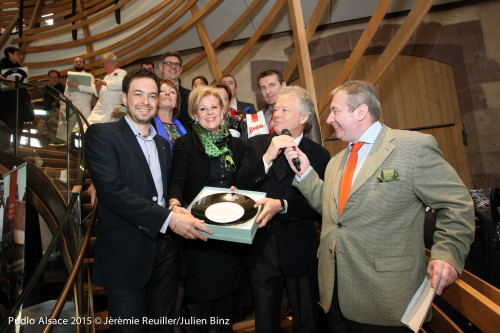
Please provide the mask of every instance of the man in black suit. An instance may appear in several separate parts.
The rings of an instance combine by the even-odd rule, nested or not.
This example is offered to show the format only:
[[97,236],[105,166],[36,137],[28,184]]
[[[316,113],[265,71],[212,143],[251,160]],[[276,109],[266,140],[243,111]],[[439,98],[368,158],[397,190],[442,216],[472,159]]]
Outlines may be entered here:
[[[85,138],[85,156],[90,173],[97,192],[99,219],[93,271],[93,283],[106,289],[110,318],[128,319],[128,325],[111,325],[114,332],[172,331],[172,324],[162,321],[163,317],[173,318],[177,291],[178,259],[177,244],[172,236],[174,232],[186,238],[207,240],[198,230],[212,233],[201,222],[190,215],[187,210],[180,207],[165,208],[171,160],[170,146],[167,141],[157,134],[150,122],[156,111],[160,84],[157,75],[141,68],[126,75],[122,83],[122,99],[128,114],[118,122],[89,125]],[[143,317],[157,321],[152,325],[145,325]]]
[[52,69],[48,73],[49,84],[44,87],[47,90],[53,94],[48,93],[44,93],[43,100],[43,105],[46,111],[52,111],[52,108],[59,108],[60,103],[58,99],[51,94],[59,95],[59,93],[63,94],[65,87],[60,81],[60,72],[56,70]]
[[[319,221],[319,217],[308,204],[304,197],[292,185],[294,175],[283,155],[283,149],[297,145],[307,151],[307,155],[323,175],[330,156],[327,150],[303,135],[304,128],[311,122],[314,112],[314,105],[308,92],[300,87],[294,86],[280,89],[274,112],[275,134],[261,135],[249,139],[248,145],[237,180],[238,188],[266,192],[266,198],[259,200],[256,204],[264,207],[257,221],[260,229],[256,236],[246,261],[248,266],[254,295],[256,332],[280,332],[280,312],[283,286],[286,284],[293,311],[294,332],[317,332],[319,328],[316,309],[318,300],[316,254],[319,242],[315,221]],[[288,129],[291,135],[279,135],[284,129]]]
[[185,88],[181,86],[180,81],[180,76],[183,70],[182,62],[182,58],[178,52],[172,52],[168,51],[162,55],[161,60],[159,67],[162,73],[163,79],[169,79],[173,81],[177,86],[181,97],[181,105],[180,109],[179,120],[186,130],[191,130],[193,122],[191,118],[188,113],[188,101],[191,90]]
[[229,104],[229,109],[231,112],[231,108],[240,111],[244,116],[247,114],[253,114],[257,112],[253,104],[237,100],[237,83],[235,77],[230,74],[224,74],[221,79],[221,83],[226,84],[229,88],[231,92],[232,97]]

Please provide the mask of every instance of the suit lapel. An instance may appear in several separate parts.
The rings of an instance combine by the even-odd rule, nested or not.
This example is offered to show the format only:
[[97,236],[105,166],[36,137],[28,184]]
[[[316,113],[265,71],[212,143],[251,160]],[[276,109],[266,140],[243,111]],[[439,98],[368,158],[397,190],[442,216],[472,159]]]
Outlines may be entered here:
[[394,144],[391,143],[393,136],[392,131],[385,126],[384,125],[372,148],[361,169],[355,179],[350,191],[349,196],[356,192],[374,173],[394,149]]
[[332,216],[338,216],[338,205],[340,185],[342,175],[343,171],[343,167],[346,162],[348,151],[348,149],[343,149],[345,150],[339,153],[340,154],[344,153],[342,158],[334,159],[334,163],[330,169],[329,174],[325,175],[325,179],[332,179],[333,182],[330,188],[332,189],[333,193],[325,193],[323,197],[333,197],[335,202],[336,203],[331,205],[332,210],[331,212]]
[[142,150],[132,130],[124,118],[121,119],[122,135],[123,139],[127,147],[132,151],[140,166],[143,170],[147,176],[148,179],[154,187],[154,181],[150,171],[149,166]]
[[164,189],[164,193],[167,193],[166,190],[168,187],[167,181],[168,177],[168,173],[169,167],[168,168],[169,161],[171,158],[171,153],[169,150],[170,146],[170,144],[168,148],[166,144],[165,145],[166,140],[161,140],[159,135],[156,135],[154,138],[158,153],[159,162],[161,170],[162,176],[162,180]]
[[335,178],[333,179],[336,179],[334,187],[334,197],[336,202],[338,203],[339,197],[339,193],[341,180],[343,173],[343,167],[346,163],[349,150],[345,148],[344,153],[342,159],[339,159],[333,169],[335,173]]

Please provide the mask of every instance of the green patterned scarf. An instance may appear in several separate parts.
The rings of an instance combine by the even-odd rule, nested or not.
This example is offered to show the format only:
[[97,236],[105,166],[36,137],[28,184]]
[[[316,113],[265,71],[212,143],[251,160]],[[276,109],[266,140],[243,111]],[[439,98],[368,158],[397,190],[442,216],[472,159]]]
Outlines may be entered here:
[[205,151],[209,158],[220,158],[227,171],[231,172],[235,172],[236,168],[235,164],[232,157],[232,153],[228,146],[228,142],[231,135],[229,131],[226,126],[221,126],[218,134],[213,133],[203,128],[196,122],[193,126],[193,130],[197,135],[205,149]]

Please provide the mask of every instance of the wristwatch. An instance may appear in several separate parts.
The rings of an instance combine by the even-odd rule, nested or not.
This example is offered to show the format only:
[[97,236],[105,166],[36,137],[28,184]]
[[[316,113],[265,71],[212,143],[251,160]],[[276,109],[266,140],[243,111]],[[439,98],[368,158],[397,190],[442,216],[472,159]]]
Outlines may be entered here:
[[281,207],[279,211],[278,210],[278,214],[285,214],[287,210],[286,207],[285,200],[283,199],[279,199],[281,203]]

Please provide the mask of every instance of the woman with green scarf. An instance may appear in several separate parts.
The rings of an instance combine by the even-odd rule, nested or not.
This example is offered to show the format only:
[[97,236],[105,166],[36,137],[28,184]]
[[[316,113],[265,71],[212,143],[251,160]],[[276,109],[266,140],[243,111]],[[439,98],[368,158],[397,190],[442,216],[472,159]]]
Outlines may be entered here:
[[[193,130],[177,140],[173,148],[173,163],[168,194],[170,207],[180,205],[187,207],[205,186],[228,188],[235,183],[237,173],[240,168],[245,149],[245,143],[237,138],[232,137],[224,122],[227,117],[227,105],[218,91],[210,86],[200,86],[191,92],[188,103],[188,113],[195,122]],[[191,316],[200,319],[207,319],[200,325],[191,325],[191,332],[206,332],[210,324],[210,318],[230,319],[227,325],[224,320],[219,321],[219,325],[214,325],[217,332],[232,332],[232,294],[239,288],[240,278],[241,260],[239,255],[242,245],[210,239],[206,242],[198,241],[182,242],[186,266],[185,288],[189,301]]]

